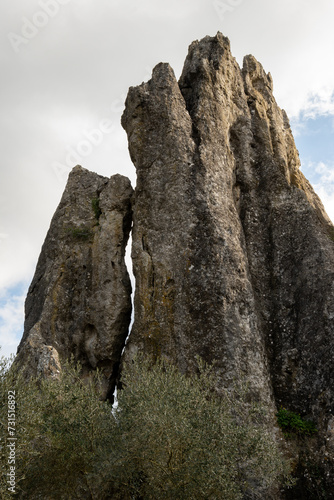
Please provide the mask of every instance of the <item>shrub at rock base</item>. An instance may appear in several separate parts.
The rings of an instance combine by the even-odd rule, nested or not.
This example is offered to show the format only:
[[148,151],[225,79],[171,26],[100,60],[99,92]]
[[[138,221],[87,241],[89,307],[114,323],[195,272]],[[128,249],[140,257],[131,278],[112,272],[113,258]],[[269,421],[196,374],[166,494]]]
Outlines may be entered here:
[[[94,380],[86,381],[80,377],[80,366],[69,363],[63,369],[58,378],[26,381],[3,361],[0,375],[1,391],[1,442],[6,445],[7,433],[7,419],[6,396],[9,390],[16,390],[16,491],[20,498],[73,499],[77,498],[98,499],[116,498],[123,499],[240,499],[254,491],[258,494],[269,490],[274,483],[287,476],[288,465],[282,457],[273,439],[265,429],[265,409],[255,404],[246,403],[247,391],[242,386],[219,395],[213,389],[215,380],[209,368],[199,361],[199,376],[185,377],[175,367],[161,360],[154,365],[144,358],[137,358],[123,369],[122,383],[117,406],[113,408],[109,403],[100,400],[97,376]],[[5,479],[8,467],[5,445],[1,453],[1,499],[11,498]]]

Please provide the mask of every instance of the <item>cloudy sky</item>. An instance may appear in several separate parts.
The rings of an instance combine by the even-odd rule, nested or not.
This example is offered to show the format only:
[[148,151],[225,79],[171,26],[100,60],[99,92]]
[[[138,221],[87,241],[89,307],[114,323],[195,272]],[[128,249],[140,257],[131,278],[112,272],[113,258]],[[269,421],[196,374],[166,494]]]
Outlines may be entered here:
[[330,216],[334,220],[334,68],[333,59],[334,37],[334,1],[328,0],[181,0],[4,0],[1,5],[0,23],[2,36],[0,49],[1,73],[1,106],[0,259],[0,341],[3,355],[15,352],[22,333],[23,323],[23,302],[52,216],[59,202],[70,168],[78,163],[103,175],[109,176],[118,172],[130,177],[135,185],[135,172],[128,156],[126,136],[119,123],[128,87],[149,79],[153,67],[160,61],[169,62],[179,78],[189,43],[220,31],[230,38],[232,50],[240,65],[244,55],[252,53],[273,76],[275,96],[279,104],[289,115],[302,162],[302,170],[321,197]]

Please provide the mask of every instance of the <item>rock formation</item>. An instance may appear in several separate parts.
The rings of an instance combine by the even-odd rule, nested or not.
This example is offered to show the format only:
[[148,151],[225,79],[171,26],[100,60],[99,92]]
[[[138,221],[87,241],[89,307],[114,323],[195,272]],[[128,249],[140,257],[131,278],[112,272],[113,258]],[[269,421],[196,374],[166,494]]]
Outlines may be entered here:
[[191,370],[197,353],[208,361],[216,360],[217,373],[223,385],[242,373],[260,397],[272,400],[276,407],[283,405],[316,421],[325,458],[333,457],[334,439],[333,429],[334,393],[333,363],[334,335],[334,258],[333,227],[319,199],[299,169],[300,163],[286,114],[275,103],[271,78],[253,56],[245,56],[242,71],[231,54],[228,40],[220,34],[191,44],[179,83],[168,64],[160,64],[154,69],[151,81],[129,90],[122,122],[128,136],[130,153],[137,170],[137,183],[134,208],[133,259],[136,280],[135,320],[126,355],[139,350],[168,357],[183,370]]
[[26,299],[26,315],[24,335],[18,349],[18,361],[31,374],[56,375],[61,365],[61,361],[72,356],[82,363],[85,375],[98,367],[102,372],[102,392],[105,397],[113,388],[121,354],[128,331],[131,314],[131,286],[124,260],[125,249],[131,227],[131,204],[132,188],[128,179],[120,175],[105,178],[77,166],[71,172],[64,194],[52,220],[50,228],[41,252],[36,271]]
[[[87,373],[98,366],[104,370],[104,395],[113,389],[130,320],[130,285],[124,262],[124,254],[133,212],[133,241],[132,254],[136,283],[133,326],[124,357],[129,360],[138,351],[168,358],[184,372],[194,371],[197,354],[209,362],[215,361],[219,388],[228,385],[241,374],[248,380],[254,396],[269,403],[273,413],[282,405],[316,422],[319,433],[312,439],[310,456],[322,474],[322,487],[329,492],[334,490],[334,375],[334,228],[316,194],[299,169],[300,163],[286,113],[278,107],[274,98],[272,80],[253,56],[246,56],[241,70],[231,54],[228,39],[219,34],[191,44],[179,83],[168,64],[157,64],[150,81],[129,90],[122,122],[128,136],[130,154],[137,171],[137,184],[133,198],[129,181],[121,175],[106,179],[76,167],[71,175],[62,200],[53,219],[27,299],[25,332],[19,348],[18,360],[39,372],[56,373],[62,360],[71,353],[82,362]],[[308,498],[304,491],[290,498]]]
[[[217,90],[213,88],[208,59],[202,57],[195,60],[196,66],[187,71],[188,66],[195,63],[188,58],[179,88],[172,70],[167,64],[157,65],[149,83],[130,90],[122,123],[127,130],[131,156],[136,166],[138,174],[134,209],[133,260],[136,283],[135,306],[135,321],[127,350],[139,349],[157,355],[163,354],[179,365],[181,370],[193,369],[196,355],[200,355],[208,362],[214,361],[224,384],[241,372],[246,373],[258,393],[269,397],[269,375],[267,371],[263,341],[253,293],[242,226],[234,198],[235,172],[234,157],[227,144],[230,122],[234,122],[240,113],[239,108],[233,104],[232,97],[243,91],[241,74],[229,51],[225,51],[225,57],[219,57],[219,68],[224,68],[235,76],[225,81],[223,73],[211,68],[217,75]],[[225,89],[228,95],[228,102],[220,103],[218,89]],[[209,81],[197,82],[205,64],[208,74]],[[246,105],[240,98],[243,114]],[[209,112],[209,105],[218,111]],[[186,80],[195,76],[194,82]],[[196,112],[201,118],[196,121]]]

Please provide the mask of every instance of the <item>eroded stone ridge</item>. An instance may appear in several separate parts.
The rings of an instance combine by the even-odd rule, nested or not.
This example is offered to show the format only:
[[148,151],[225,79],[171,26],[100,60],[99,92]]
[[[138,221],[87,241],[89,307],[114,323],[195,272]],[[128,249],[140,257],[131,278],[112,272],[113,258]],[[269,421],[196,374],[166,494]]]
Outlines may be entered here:
[[273,96],[272,78],[252,56],[246,56],[241,70],[231,54],[229,40],[218,33],[216,37],[207,37],[191,44],[179,83],[168,64],[159,64],[154,70],[150,81],[129,90],[122,122],[128,135],[130,155],[137,169],[137,183],[134,208],[133,259],[136,280],[135,320],[126,353],[129,358],[138,350],[168,357],[184,371],[193,370],[195,356],[199,355],[209,362],[216,360],[216,368],[222,385],[229,384],[233,377],[243,374],[260,397],[271,401],[273,409],[283,405],[317,422],[319,433],[318,449],[327,460],[333,459],[334,360],[334,229],[319,199],[299,169],[300,162],[286,113],[278,107]]
[[[242,76],[226,45],[227,41],[223,38],[221,45],[217,44],[219,55],[219,67],[225,68],[229,76],[214,68],[203,55],[195,61],[191,52],[185,65],[192,82],[182,75],[180,87],[169,64],[160,64],[155,68],[151,81],[139,87],[130,89],[122,122],[128,133],[130,154],[137,168],[137,182],[134,211],[133,252],[134,273],[136,278],[135,320],[127,351],[137,349],[168,357],[184,371],[194,369],[196,356],[200,355],[208,362],[215,361],[222,379],[231,381],[238,372],[247,373],[255,391],[263,397],[270,398],[269,377],[265,363],[264,348],[258,323],[245,249],[245,243],[241,223],[234,199],[234,158],[227,145],[229,126],[242,113],[248,112],[247,105],[240,97],[241,111],[232,101],[232,94],[244,96]],[[226,92],[229,98],[222,102],[218,90]],[[213,85],[211,72],[216,78],[217,92]],[[200,117],[198,123],[192,113]]]
[[131,316],[131,286],[124,260],[125,249],[131,226],[131,204],[132,188],[128,179],[120,175],[115,175],[108,179],[77,166],[71,172],[64,194],[52,220],[26,300],[26,315],[24,335],[18,350],[18,359],[31,374],[56,375],[61,365],[61,361],[72,356],[82,363],[86,376],[92,370],[100,367],[103,377],[102,392],[105,396],[113,387]]
[[[317,196],[300,170],[300,162],[286,113],[278,107],[274,98],[272,79],[252,55],[246,56],[241,69],[231,54],[229,40],[219,33],[191,44],[179,82],[168,64],[158,64],[148,82],[129,90],[122,122],[128,136],[130,154],[137,171],[137,184],[134,196],[128,179],[119,175],[107,179],[77,167],[72,172],[62,199],[52,221],[27,298],[25,330],[16,359],[31,373],[57,377],[63,359],[73,354],[83,365],[85,375],[99,366],[103,373],[103,393],[106,397],[114,387],[131,315],[131,287],[123,258],[133,215],[133,238],[132,255],[136,284],[133,328],[125,350],[125,359],[130,359],[138,351],[168,358],[184,372],[196,371],[196,355],[215,365],[219,388],[229,386],[235,378],[244,377],[249,383],[254,396],[269,403],[271,418],[281,405],[316,422],[318,432],[308,451],[312,463],[322,474],[322,488],[334,492],[334,374],[334,228]],[[294,454],[305,452],[304,443],[294,447]]]

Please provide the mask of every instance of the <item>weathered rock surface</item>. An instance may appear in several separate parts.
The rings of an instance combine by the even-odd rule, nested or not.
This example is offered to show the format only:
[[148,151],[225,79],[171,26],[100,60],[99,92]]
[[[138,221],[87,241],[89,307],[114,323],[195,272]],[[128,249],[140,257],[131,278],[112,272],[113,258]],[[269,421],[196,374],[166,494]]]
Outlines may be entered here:
[[215,361],[219,387],[229,386],[235,377],[245,376],[255,396],[269,403],[272,417],[280,405],[315,421],[319,432],[316,437],[289,445],[293,453],[308,456],[300,461],[301,481],[287,498],[333,498],[334,480],[334,228],[316,194],[299,169],[300,163],[286,114],[277,105],[273,96],[272,80],[253,56],[246,56],[241,70],[231,53],[228,39],[219,34],[191,44],[179,83],[168,63],[156,66],[150,81],[129,90],[122,122],[128,136],[130,154],[137,171],[137,184],[134,197],[129,180],[119,175],[107,179],[77,167],[72,172],[62,199],[52,221],[27,298],[25,330],[16,359],[30,373],[56,377],[63,360],[73,354],[83,365],[85,375],[99,366],[103,373],[103,395],[110,395],[117,377],[131,315],[131,287],[124,261],[125,246],[130,232],[133,209],[133,239],[132,256],[136,281],[134,326],[125,349],[125,359],[130,359],[138,351],[167,357],[184,372],[195,371],[197,354],[209,362]]
[[[128,349],[137,349],[168,357],[184,371],[193,369],[198,354],[211,363],[215,359],[222,379],[231,380],[240,372],[247,373],[258,393],[269,397],[269,374],[266,370],[264,348],[258,323],[246,255],[242,226],[233,198],[234,174],[234,160],[224,145],[224,131],[219,114],[201,110],[203,117],[201,126],[208,127],[205,138],[199,137],[200,131],[195,126],[172,70],[167,64],[161,64],[155,68],[151,82],[129,91],[123,122],[129,136],[129,148],[138,173],[134,211],[133,252],[134,273],[136,278],[135,319]],[[211,81],[203,91],[203,107],[214,105]],[[220,81],[221,87],[236,85],[243,90],[240,71],[235,80]],[[232,73],[236,73],[236,63],[228,53],[228,64]],[[231,117],[226,116],[226,126],[230,123]],[[230,112],[237,115],[238,107]]]
[[105,178],[77,166],[71,172],[64,194],[52,220],[26,300],[26,314],[24,334],[18,350],[17,362],[24,365],[29,374],[56,375],[61,368],[61,361],[72,356],[82,363],[85,375],[99,367],[102,372],[102,393],[106,396],[113,387],[131,316],[131,286],[124,260],[125,249],[131,226],[131,204],[132,188],[128,179],[120,175]]
[[128,135],[130,155],[137,169],[132,255],[136,280],[135,320],[126,353],[129,358],[138,350],[168,357],[184,371],[193,369],[195,356],[199,355],[209,362],[215,360],[222,385],[228,384],[235,375],[244,374],[255,392],[278,407],[283,405],[317,422],[319,433],[315,447],[321,456],[323,481],[329,492],[333,474],[333,461],[334,360],[334,228],[312,188],[299,169],[300,163],[286,114],[277,105],[273,96],[272,80],[253,56],[245,57],[242,71],[231,55],[229,41],[219,33],[213,38],[208,37],[191,45],[179,83],[168,64],[160,64],[154,69],[151,81],[129,90],[122,122]]

